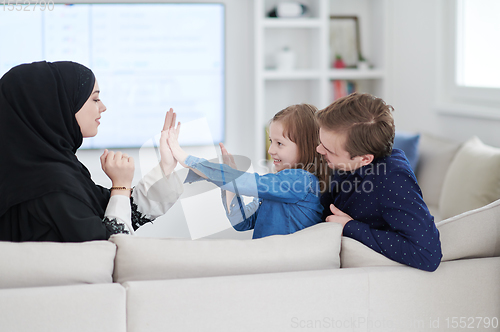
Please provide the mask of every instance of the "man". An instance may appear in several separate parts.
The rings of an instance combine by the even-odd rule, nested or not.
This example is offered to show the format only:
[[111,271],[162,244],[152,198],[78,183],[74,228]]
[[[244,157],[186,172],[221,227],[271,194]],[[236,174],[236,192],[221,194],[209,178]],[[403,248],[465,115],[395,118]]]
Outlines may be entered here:
[[397,262],[427,271],[436,271],[442,257],[439,233],[424,201],[415,176],[403,152],[397,149],[392,149],[395,133],[395,128],[392,113],[393,108],[380,99],[368,94],[354,93],[346,97],[341,98],[317,113],[320,129],[320,144],[316,150],[324,156],[328,165],[333,171],[330,189],[320,198],[324,209],[323,220],[343,224],[343,235],[359,241],[376,251]]

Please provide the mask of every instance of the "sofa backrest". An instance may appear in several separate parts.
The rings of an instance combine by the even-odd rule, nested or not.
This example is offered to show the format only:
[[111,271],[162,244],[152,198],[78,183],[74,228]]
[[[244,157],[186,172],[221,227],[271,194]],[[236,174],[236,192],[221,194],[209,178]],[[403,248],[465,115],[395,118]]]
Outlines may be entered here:
[[227,239],[213,240],[198,240],[138,237],[125,235],[112,235],[111,240],[118,246],[115,264],[114,281],[121,283],[128,281],[174,279],[221,276],[310,270],[335,269],[340,267],[340,259],[339,255],[342,229],[341,224],[329,223],[320,223],[292,234],[284,235],[276,235],[254,240],[231,240]]
[[28,242],[17,243],[9,242],[0,242],[0,284],[0,288],[16,288],[50,286],[84,284],[113,283],[112,278],[116,248],[114,244],[108,241],[92,241],[81,243]]

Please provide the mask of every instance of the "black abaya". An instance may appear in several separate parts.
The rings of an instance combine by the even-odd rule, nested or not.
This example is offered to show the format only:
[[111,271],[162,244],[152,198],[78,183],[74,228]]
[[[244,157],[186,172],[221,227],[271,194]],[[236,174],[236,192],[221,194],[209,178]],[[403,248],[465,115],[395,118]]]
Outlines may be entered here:
[[108,229],[102,222],[110,194],[108,190],[94,184],[87,169],[78,160],[75,153],[83,140],[75,115],[85,103],[93,91],[95,80],[93,73],[87,68],[79,64],[71,62],[37,62],[21,65],[13,68],[0,79],[0,155],[2,159],[0,163],[0,240],[15,241],[80,241],[100,239],[107,239],[113,230]]

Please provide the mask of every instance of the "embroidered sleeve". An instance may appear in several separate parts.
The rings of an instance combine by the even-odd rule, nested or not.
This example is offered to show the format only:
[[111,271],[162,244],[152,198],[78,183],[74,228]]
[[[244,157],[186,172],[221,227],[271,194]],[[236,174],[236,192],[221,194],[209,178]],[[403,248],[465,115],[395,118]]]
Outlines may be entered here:
[[[116,224],[123,225],[124,229],[128,231],[127,235],[128,234],[134,234],[134,231],[131,225],[131,216],[130,201],[127,196],[115,195],[110,197],[104,216],[104,217],[110,221],[115,220]],[[104,221],[102,222],[108,227]],[[122,233],[121,231],[117,233]]]
[[134,198],[132,195],[130,198],[131,212],[132,212],[131,216],[132,226],[135,232],[137,229],[147,223],[152,223],[156,218],[144,214],[138,210],[138,205],[134,203]]
[[118,222],[116,218],[109,219],[108,217],[105,217],[102,222],[108,231],[113,234],[130,234],[130,233],[127,229],[126,225],[122,223]]

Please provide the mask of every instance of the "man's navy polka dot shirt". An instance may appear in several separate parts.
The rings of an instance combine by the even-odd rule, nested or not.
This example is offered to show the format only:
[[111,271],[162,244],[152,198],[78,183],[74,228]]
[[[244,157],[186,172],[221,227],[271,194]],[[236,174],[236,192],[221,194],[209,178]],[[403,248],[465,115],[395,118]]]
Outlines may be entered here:
[[430,213],[424,201],[415,176],[403,152],[394,148],[391,156],[376,159],[370,164],[362,167],[352,172],[338,170],[333,174],[330,192],[325,193],[321,198],[321,202],[324,207],[323,220],[330,215],[330,203],[334,205],[354,219],[345,224],[343,235],[357,240],[376,251],[395,261],[426,271],[433,271],[437,269],[442,256],[438,230],[435,226],[434,218]]

